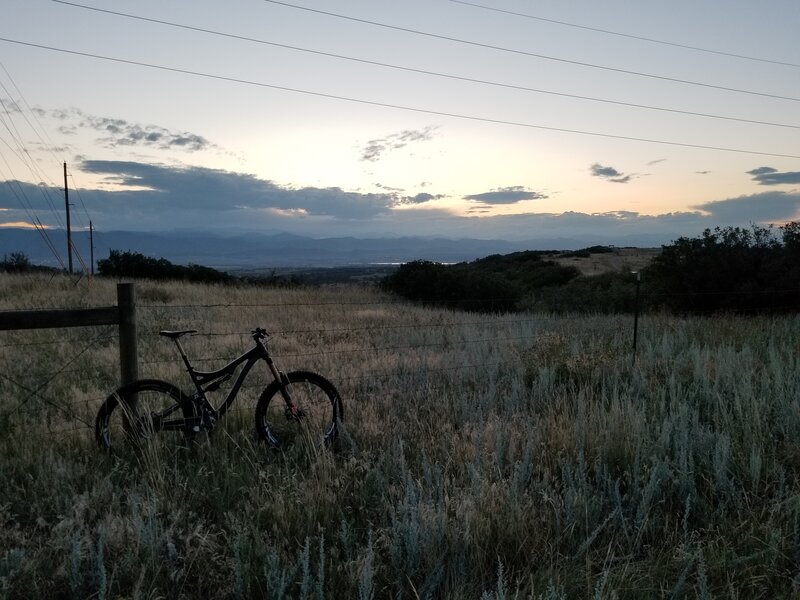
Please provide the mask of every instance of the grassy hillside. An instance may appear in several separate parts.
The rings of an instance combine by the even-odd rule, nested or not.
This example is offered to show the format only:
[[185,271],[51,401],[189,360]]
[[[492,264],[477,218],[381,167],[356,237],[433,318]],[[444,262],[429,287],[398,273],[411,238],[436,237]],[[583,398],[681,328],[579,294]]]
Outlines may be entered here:
[[654,257],[660,254],[662,248],[619,248],[613,247],[607,252],[565,252],[554,255],[551,259],[564,266],[572,266],[578,269],[582,275],[589,276],[600,275],[606,273],[618,273],[624,271],[640,271],[649,265]]
[[[261,325],[273,332],[272,345],[279,367],[320,371],[339,387],[345,402],[346,430],[340,454],[269,453],[254,439],[253,406],[267,380],[261,368],[219,429],[176,460],[120,461],[99,453],[87,425],[119,376],[115,328],[0,332],[0,597],[11,598],[543,598],[796,598],[800,592],[800,412],[799,317],[704,319],[643,316],[635,366],[630,352],[631,322],[627,317],[471,314],[409,305],[366,286],[267,289],[138,282],[141,375],[186,383],[172,345],[155,334],[161,328],[195,328],[204,333],[186,341],[188,353],[210,369],[249,348],[248,330]],[[73,282],[40,276],[0,274],[0,310],[102,306],[115,303],[115,286],[109,281]]]

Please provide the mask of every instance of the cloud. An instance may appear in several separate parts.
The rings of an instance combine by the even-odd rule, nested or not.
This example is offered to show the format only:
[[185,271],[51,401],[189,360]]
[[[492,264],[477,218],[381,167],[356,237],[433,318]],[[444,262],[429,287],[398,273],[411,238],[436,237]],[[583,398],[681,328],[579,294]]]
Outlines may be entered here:
[[627,183],[632,179],[632,175],[625,175],[614,168],[603,166],[599,163],[595,163],[590,166],[590,169],[592,176],[604,178],[613,183]]
[[747,172],[747,174],[752,175],[753,180],[758,182],[761,185],[800,184],[800,172],[780,172],[776,169],[767,166],[757,168]]
[[398,202],[402,204],[422,204],[428,202],[432,200],[444,198],[445,196],[441,194],[436,195],[428,193],[419,193],[414,196],[406,196],[398,199]]
[[662,159],[658,159],[650,161],[645,164],[648,166],[652,166],[659,163],[663,162],[667,160],[666,158],[660,158]]
[[[405,235],[463,237],[517,240],[581,240],[584,246],[602,242],[623,245],[657,245],[684,236],[696,236],[707,227],[785,222],[800,216],[800,192],[774,191],[701,203],[684,212],[650,215],[627,211],[539,213],[524,212],[521,205],[515,214],[493,215],[485,213],[495,205],[545,197],[540,193],[516,185],[470,196],[467,215],[458,215],[431,202],[443,196],[423,192],[415,195],[390,192],[369,194],[345,191],[339,188],[287,187],[247,174],[195,167],[180,167],[131,162],[90,160],[82,162],[81,169],[107,179],[102,189],[81,189],[79,194],[102,239],[102,232],[118,229],[133,231],[186,229],[216,231],[284,231],[316,237],[350,236],[365,237],[395,237]],[[62,196],[59,188],[20,182],[0,183],[0,223],[30,223],[32,213],[48,226],[58,226],[49,200]],[[19,196],[27,199],[26,209],[20,208]]]
[[692,207],[710,214],[716,225],[731,225],[738,224],[782,222],[796,218],[800,215],[800,193],[787,193],[775,191],[704,203]]
[[21,113],[22,110],[18,103],[12,99],[7,97],[4,98],[0,97],[0,108],[2,108],[3,114],[9,115],[12,113]]
[[[17,221],[15,222],[8,222],[0,223],[0,228],[19,229],[35,229],[38,227],[33,224],[26,221]],[[44,229],[49,229],[52,227],[44,227]]]
[[401,149],[412,143],[429,141],[433,139],[434,131],[438,128],[430,126],[419,130],[406,130],[380,138],[368,141],[365,147],[361,149],[361,161],[375,162],[381,159],[387,153],[394,150]]
[[76,135],[82,130],[92,131],[99,135],[97,142],[107,148],[128,147],[143,147],[170,150],[177,149],[192,153],[218,147],[200,134],[170,129],[155,125],[142,125],[121,119],[89,115],[78,109],[56,109],[46,110],[38,108],[34,111],[42,118],[49,117],[59,122],[57,129],[63,135]]
[[771,167],[760,167],[747,172],[749,174],[755,176],[760,176],[774,173],[778,170]]
[[114,119],[86,116],[80,125],[104,134],[98,141],[105,146],[111,148],[122,146],[149,146],[161,149],[180,149],[190,152],[205,150],[213,145],[203,136],[187,132],[172,131],[165,128],[153,125],[142,126],[137,124],[132,124],[120,119]]
[[118,188],[108,195],[109,199],[117,199],[131,209],[147,206],[176,211],[218,211],[227,212],[245,209],[258,210],[269,209],[292,211],[311,216],[327,216],[345,219],[365,219],[389,212],[396,202],[393,194],[364,194],[343,191],[339,188],[320,188],[310,187],[298,188],[284,187],[251,175],[197,167],[178,167],[119,161],[83,161],[81,170],[106,176],[106,181]]
[[510,186],[512,187],[501,188],[482,193],[464,196],[465,201],[466,200],[493,205],[499,204],[501,205],[512,204],[526,200],[546,199],[547,195],[534,191],[528,189],[522,186]]
[[656,246],[684,235],[697,235],[704,229],[715,225],[710,216],[699,212],[674,213],[654,216],[627,212],[610,212],[593,214],[576,212],[550,213],[523,213],[486,216],[487,206],[477,205],[470,209],[468,216],[456,216],[445,211],[417,209],[407,209],[391,217],[391,224],[381,221],[373,223],[372,233],[393,236],[402,234],[413,235],[438,236],[445,235],[451,238],[467,238],[521,240],[547,240],[542,246],[532,244],[531,248],[581,247],[598,243],[609,243],[620,245]]
[[388,186],[380,183],[377,183],[374,185],[380,189],[385,190],[388,192],[402,192],[405,190],[402,188],[397,188]]

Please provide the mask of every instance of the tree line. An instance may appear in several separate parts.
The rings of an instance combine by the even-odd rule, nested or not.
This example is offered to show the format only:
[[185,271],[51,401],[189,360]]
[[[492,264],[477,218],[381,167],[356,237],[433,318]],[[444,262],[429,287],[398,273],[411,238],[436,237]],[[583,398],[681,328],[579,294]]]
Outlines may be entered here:
[[[166,259],[150,257],[137,252],[128,251],[110,250],[108,258],[97,260],[97,275],[101,277],[161,280],[175,280],[214,284],[248,284],[286,287],[299,285],[301,281],[293,275],[284,276],[273,273],[269,276],[263,277],[248,276],[244,277],[237,277],[210,267],[195,264],[183,265],[174,264]],[[0,264],[0,272],[24,273],[29,272],[41,272],[60,273],[59,269],[32,264],[27,256],[21,252],[14,252],[4,256]]]
[[98,260],[97,265],[99,275],[108,277],[162,280],[180,280],[207,283],[231,283],[235,280],[231,275],[209,267],[193,264],[186,266],[174,264],[163,258],[152,258],[136,252],[111,250],[108,258]]
[[[661,251],[641,273],[641,284],[629,270],[582,277],[575,267],[560,265],[552,259],[553,252],[520,252],[503,256],[496,255],[466,263],[447,265],[425,261],[416,261],[403,265],[383,282],[384,289],[409,299],[426,303],[480,311],[538,310],[552,312],[633,312],[639,297],[641,309],[710,313],[722,311],[743,313],[766,312],[792,312],[800,310],[800,223],[792,222],[778,228],[755,226],[706,229],[699,237],[682,237],[663,247]],[[572,256],[587,256],[592,253],[613,251],[605,247],[594,247],[574,252]]]
[[683,237],[664,247],[645,272],[650,305],[680,312],[715,312],[720,311],[743,312],[792,312],[800,310],[800,222],[791,222],[777,229],[754,226],[747,228],[733,227],[706,229],[701,236],[694,238]]

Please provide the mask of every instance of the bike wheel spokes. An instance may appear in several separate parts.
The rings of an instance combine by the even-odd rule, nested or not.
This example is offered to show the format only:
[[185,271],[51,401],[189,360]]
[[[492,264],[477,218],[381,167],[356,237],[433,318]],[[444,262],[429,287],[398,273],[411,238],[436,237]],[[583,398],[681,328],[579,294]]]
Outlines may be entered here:
[[109,396],[101,408],[96,421],[96,437],[101,446],[115,455],[135,457],[140,461],[157,462],[173,458],[176,453],[187,446],[189,441],[185,427],[176,427],[175,423],[182,423],[185,417],[191,417],[191,405],[184,400],[179,390],[169,384],[152,380],[144,380],[124,387]]
[[280,395],[270,412],[269,420],[273,434],[280,439],[281,447],[285,450],[292,449],[314,456],[322,449],[333,425],[331,401],[323,389],[306,381],[299,381],[288,384],[287,389],[293,407],[287,406]]
[[338,432],[341,409],[339,396],[332,384],[320,376],[312,373],[297,372],[288,374],[285,389],[289,397],[289,405],[277,385],[270,386],[261,397],[256,412],[256,423],[258,432],[270,446],[298,456],[315,457],[321,451],[332,444]]

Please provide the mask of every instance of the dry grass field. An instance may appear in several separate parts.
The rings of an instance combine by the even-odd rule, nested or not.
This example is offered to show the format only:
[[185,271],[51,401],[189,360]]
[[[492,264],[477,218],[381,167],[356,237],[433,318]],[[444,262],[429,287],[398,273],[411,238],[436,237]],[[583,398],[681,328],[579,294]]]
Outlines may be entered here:
[[[338,453],[269,452],[254,436],[253,405],[268,379],[260,367],[220,427],[171,459],[140,461],[104,455],[95,445],[90,428],[99,405],[119,381],[116,327],[0,332],[0,598],[303,598],[412,599],[798,598],[800,587],[800,317],[767,318],[642,316],[637,361],[632,359],[630,316],[485,315],[418,307],[359,286],[283,289],[137,282],[140,374],[188,385],[172,344],[156,335],[161,328],[194,328],[203,333],[186,339],[186,349],[199,366],[218,366],[250,347],[249,330],[260,325],[272,332],[271,347],[280,368],[318,370],[338,386],[344,401],[345,426]],[[115,283],[0,274],[0,310],[105,306],[115,304]]]
[[582,275],[590,276],[610,272],[618,273],[622,271],[640,271],[645,267],[649,265],[653,258],[661,252],[661,248],[614,248],[612,252],[602,253],[592,253],[588,257],[572,256],[555,256],[551,259],[562,265],[576,267]]

